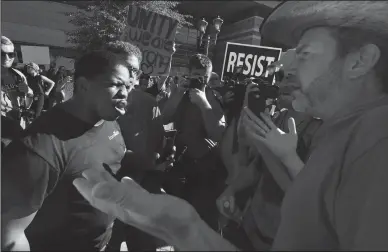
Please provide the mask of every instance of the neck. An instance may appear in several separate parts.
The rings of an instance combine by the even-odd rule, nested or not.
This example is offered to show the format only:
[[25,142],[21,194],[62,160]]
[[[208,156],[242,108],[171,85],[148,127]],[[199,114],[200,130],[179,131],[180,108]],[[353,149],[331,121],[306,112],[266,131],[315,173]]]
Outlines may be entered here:
[[347,89],[342,92],[338,92],[334,93],[334,97],[330,101],[326,102],[326,106],[322,106],[320,109],[320,113],[316,113],[318,117],[325,121],[345,111],[351,111],[352,109],[364,104],[377,100],[386,95],[382,92],[377,84],[371,82],[366,85],[360,85],[358,89],[356,85]]
[[67,102],[63,103],[63,108],[69,113],[81,120],[89,124],[96,126],[98,126],[102,124],[104,120],[101,120],[103,119],[97,117],[94,112],[90,109],[88,109],[89,107],[85,100],[75,96],[68,100]]

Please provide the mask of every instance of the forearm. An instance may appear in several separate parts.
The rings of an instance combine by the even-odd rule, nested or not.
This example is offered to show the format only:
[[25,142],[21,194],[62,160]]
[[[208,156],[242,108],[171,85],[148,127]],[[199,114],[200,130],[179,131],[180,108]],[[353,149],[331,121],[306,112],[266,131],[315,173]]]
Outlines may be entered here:
[[178,90],[176,91],[175,91],[165,103],[162,109],[161,115],[162,113],[163,124],[167,124],[171,122],[173,117],[180,102],[184,94],[184,92]]
[[21,233],[16,235],[17,234],[11,235],[13,234],[7,234],[3,232],[2,233],[2,241],[1,243],[2,251],[30,251],[30,248],[29,243],[26,237],[24,232]]
[[303,162],[296,153],[291,153],[293,154],[288,155],[280,161],[287,167],[287,170],[293,181],[295,178],[298,174],[303,168],[305,164]]
[[203,119],[207,133],[212,140],[216,142],[220,141],[223,135],[223,133],[226,127],[225,123],[222,123],[218,116],[215,115],[214,111],[209,103],[207,101],[207,103],[200,107],[202,114]]
[[55,84],[54,83],[50,84],[50,85],[47,90],[46,93],[49,94],[52,90],[53,89]]
[[236,247],[228,241],[223,238],[217,233],[208,226],[203,220],[199,218],[198,221],[189,224],[189,230],[184,237],[174,237],[172,243],[179,251],[239,251]]
[[236,193],[241,191],[253,185],[257,181],[258,177],[258,172],[256,168],[253,164],[250,164],[241,171],[238,175],[235,180],[233,180],[230,184],[228,188],[234,192]]

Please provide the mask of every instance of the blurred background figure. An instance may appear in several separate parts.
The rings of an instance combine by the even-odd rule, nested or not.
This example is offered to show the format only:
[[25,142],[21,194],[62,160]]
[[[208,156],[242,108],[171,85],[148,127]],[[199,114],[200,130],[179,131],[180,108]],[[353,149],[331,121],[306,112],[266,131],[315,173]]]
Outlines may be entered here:
[[64,87],[66,83],[67,72],[64,66],[60,66],[54,78],[55,85],[53,91],[50,93],[48,105],[48,109],[52,108],[53,107],[57,104],[63,102],[65,98],[65,94],[63,90]]
[[144,92],[146,92],[147,88],[149,87],[150,75],[146,74],[143,73],[140,77],[138,88]]
[[73,97],[74,89],[74,70],[67,70],[66,72],[66,76],[64,81],[65,83],[63,87],[64,99],[65,102]]
[[55,83],[54,81],[48,78],[40,73],[40,69],[38,65],[32,62],[26,65],[26,73],[27,81],[31,89],[33,90],[34,94],[33,102],[31,106],[31,110],[35,112],[35,118],[41,115],[44,106],[45,98],[49,96],[54,87]]
[[55,62],[51,62],[49,70],[48,69],[47,74],[46,76],[50,79],[55,80],[55,76],[56,76],[58,70],[56,66],[56,63]]

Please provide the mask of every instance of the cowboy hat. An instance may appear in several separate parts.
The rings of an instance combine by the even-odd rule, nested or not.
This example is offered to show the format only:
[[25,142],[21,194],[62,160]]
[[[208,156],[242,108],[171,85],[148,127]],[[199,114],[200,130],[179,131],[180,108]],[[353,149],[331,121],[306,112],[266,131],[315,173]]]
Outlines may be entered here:
[[388,38],[388,1],[287,1],[276,7],[273,11],[261,24],[260,31],[263,38],[279,43],[283,44],[291,48],[296,46],[303,32],[310,28],[321,26],[325,26],[343,28],[354,28],[384,37]]

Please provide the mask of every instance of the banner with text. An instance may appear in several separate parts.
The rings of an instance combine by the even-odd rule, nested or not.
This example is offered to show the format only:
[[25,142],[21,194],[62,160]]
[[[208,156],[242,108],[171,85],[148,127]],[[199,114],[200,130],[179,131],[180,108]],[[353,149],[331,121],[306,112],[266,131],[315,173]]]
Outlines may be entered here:
[[227,42],[224,58],[221,80],[224,80],[225,77],[231,78],[236,72],[237,68],[242,68],[242,74],[246,76],[247,78],[251,77],[256,78],[262,78],[270,83],[274,83],[274,76],[270,76],[267,71],[267,67],[273,63],[279,60],[282,52],[282,48],[277,48],[235,43]]
[[141,65],[141,69],[145,74],[154,75],[168,75],[173,51],[174,42],[178,21],[169,17],[153,12],[144,9],[130,4],[127,19],[127,26],[122,36],[122,40],[130,42],[138,46],[142,50],[143,58]]

